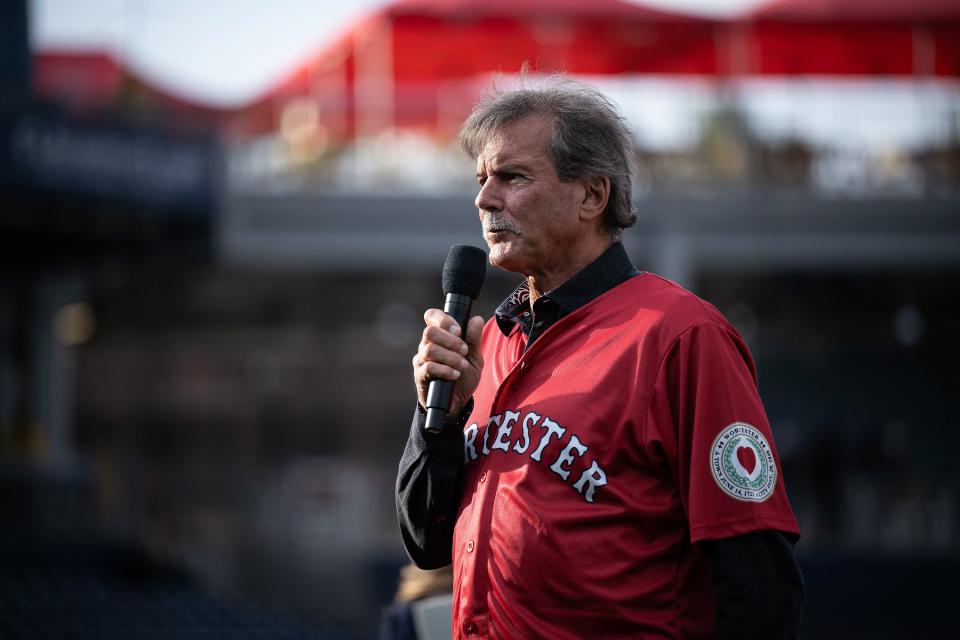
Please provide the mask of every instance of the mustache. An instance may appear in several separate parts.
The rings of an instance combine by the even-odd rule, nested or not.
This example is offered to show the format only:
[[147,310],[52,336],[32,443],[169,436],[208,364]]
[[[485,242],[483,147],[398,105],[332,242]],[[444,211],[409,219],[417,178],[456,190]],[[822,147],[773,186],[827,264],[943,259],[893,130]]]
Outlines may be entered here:
[[483,233],[500,232],[505,231],[519,234],[521,229],[512,221],[507,218],[487,214],[482,221]]

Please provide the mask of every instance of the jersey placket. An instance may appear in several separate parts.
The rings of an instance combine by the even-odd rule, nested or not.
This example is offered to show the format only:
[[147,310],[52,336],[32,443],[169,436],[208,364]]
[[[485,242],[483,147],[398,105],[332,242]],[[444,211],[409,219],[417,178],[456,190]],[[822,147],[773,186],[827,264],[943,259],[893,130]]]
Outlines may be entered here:
[[[491,511],[499,481],[497,470],[490,467],[488,454],[484,454],[482,463],[477,467],[477,484],[473,500],[464,513],[468,520],[464,540],[460,542],[459,555],[460,577],[459,620],[458,638],[490,638],[490,613],[487,604],[491,586],[488,571],[490,548],[491,518],[483,516]],[[490,417],[502,412],[502,394],[524,374],[537,351],[541,350],[545,335],[556,332],[555,326],[563,323],[564,317],[548,326],[533,344],[529,344],[509,370],[494,394],[489,411]],[[484,440],[489,439],[489,430],[495,426],[488,421],[484,428]],[[467,606],[467,602],[475,603],[472,610]],[[483,602],[482,610],[475,606]]]

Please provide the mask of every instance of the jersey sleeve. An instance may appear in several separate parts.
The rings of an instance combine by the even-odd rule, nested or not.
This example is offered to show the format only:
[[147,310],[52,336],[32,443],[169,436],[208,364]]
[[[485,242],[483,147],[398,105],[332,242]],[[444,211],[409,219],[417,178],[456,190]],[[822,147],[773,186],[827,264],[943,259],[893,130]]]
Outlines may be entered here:
[[665,455],[666,464],[673,476],[688,523],[691,542],[725,538],[755,531],[771,529],[781,531],[794,538],[799,536],[799,530],[785,491],[780,462],[768,420],[758,392],[755,366],[746,346],[732,327],[711,321],[695,325],[679,335],[668,348],[661,361],[652,393],[647,426],[647,438],[658,443]]

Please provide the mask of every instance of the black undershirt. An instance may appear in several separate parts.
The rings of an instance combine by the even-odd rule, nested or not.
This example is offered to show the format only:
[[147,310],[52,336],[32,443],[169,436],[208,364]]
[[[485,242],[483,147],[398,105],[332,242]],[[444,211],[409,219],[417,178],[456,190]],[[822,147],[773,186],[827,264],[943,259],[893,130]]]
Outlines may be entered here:
[[[805,599],[803,580],[789,540],[780,531],[764,530],[737,536],[704,542],[699,545],[711,560],[717,616],[717,638],[743,640],[797,638]],[[396,496],[402,538],[412,560],[422,568],[438,568],[451,563],[453,526],[462,482],[463,456],[463,427],[472,410],[472,399],[460,414],[449,419],[449,427],[441,437],[424,433],[425,412],[418,404],[398,473]],[[615,242],[597,259],[560,286],[536,299],[531,307],[525,281],[495,310],[496,322],[505,336],[520,330],[527,336],[526,349],[556,321],[639,273],[620,242]]]
[[536,299],[531,308],[528,284],[524,281],[495,311],[496,321],[502,333],[507,336],[519,329],[527,336],[526,349],[545,331],[562,317],[578,309],[606,292],[640,273],[631,261],[621,243],[613,244],[599,257],[560,286]]

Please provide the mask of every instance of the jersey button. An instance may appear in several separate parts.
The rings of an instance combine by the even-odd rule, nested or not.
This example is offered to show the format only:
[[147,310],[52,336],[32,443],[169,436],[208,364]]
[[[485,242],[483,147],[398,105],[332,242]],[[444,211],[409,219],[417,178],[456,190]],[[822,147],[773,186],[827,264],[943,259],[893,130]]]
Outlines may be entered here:
[[468,620],[463,623],[462,627],[464,634],[475,634],[478,630],[476,623]]
[[482,472],[479,478],[479,482],[482,483],[486,482],[487,476],[487,472],[485,471],[483,472]]
[[471,540],[467,542],[466,548],[469,553],[473,553],[475,546],[474,541]]

